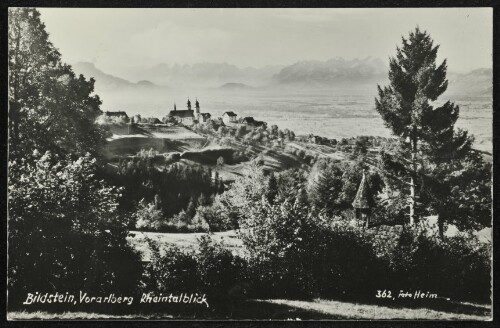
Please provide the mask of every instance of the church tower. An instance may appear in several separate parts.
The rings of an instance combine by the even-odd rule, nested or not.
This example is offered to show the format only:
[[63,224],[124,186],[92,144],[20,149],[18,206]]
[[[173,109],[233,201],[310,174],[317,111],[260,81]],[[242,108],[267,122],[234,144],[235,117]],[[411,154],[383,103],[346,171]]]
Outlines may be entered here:
[[187,106],[187,110],[191,110],[191,103],[189,99],[189,98],[188,96]]
[[200,105],[196,97],[195,106],[195,116],[196,120],[200,121]]

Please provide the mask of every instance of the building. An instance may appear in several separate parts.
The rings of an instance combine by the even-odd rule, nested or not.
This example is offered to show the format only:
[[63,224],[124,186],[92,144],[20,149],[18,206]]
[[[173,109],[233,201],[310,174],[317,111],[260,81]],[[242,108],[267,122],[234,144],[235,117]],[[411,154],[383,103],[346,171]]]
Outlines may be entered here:
[[115,120],[120,120],[124,122],[128,122],[129,120],[129,118],[125,111],[116,111],[114,112],[106,111],[104,114],[107,118]]
[[363,175],[358,189],[354,200],[352,204],[356,211],[356,217],[361,220],[365,222],[367,228],[370,224],[370,219],[371,209],[373,204],[373,200],[368,183],[365,172],[363,169]]
[[200,105],[196,97],[195,106],[195,112],[194,117],[196,121],[200,122]]
[[226,124],[233,124],[237,123],[237,114],[231,111],[230,111],[223,113],[222,119],[225,125]]
[[199,121],[200,123],[204,123],[208,122],[211,118],[211,114],[209,113],[201,113],[199,117]]
[[191,125],[195,123],[205,123],[211,119],[211,113],[200,113],[200,104],[196,97],[195,104],[195,108],[193,111],[191,106],[191,102],[188,97],[187,106],[187,110],[177,110],[174,102],[174,110],[170,112],[168,116],[163,121],[174,121],[178,123],[181,123],[185,125]]
[[252,117],[246,117],[241,120],[241,122],[244,124],[256,127],[262,127],[260,126],[267,127],[267,125],[266,123],[262,121],[258,121],[256,120]]
[[174,120],[179,123],[181,123],[185,125],[191,125],[194,123],[195,119],[195,114],[193,110],[191,108],[191,103],[188,97],[187,106],[187,110],[178,110],[176,109],[176,105],[174,102],[174,110],[170,111],[168,117],[169,115],[169,118]]

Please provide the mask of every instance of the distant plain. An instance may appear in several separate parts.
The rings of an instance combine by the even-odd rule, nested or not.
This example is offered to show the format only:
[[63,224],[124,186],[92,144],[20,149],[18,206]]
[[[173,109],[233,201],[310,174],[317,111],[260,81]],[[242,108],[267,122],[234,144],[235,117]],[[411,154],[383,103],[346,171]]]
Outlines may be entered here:
[[[230,91],[213,89],[209,90],[167,89],[145,90],[107,91],[101,95],[103,110],[124,110],[130,115],[137,114],[161,118],[167,115],[176,102],[178,110],[185,109],[188,96],[193,100],[197,97],[201,105],[201,112],[209,112],[214,117],[219,117],[226,111],[234,111],[239,117],[252,116],[256,119],[266,121],[269,125],[276,124],[282,129],[290,129],[298,135],[312,134],[330,138],[346,138],[364,135],[390,137],[391,133],[384,125],[375,107],[376,85],[371,89],[328,89],[308,90],[286,89],[265,89]],[[440,98],[441,102],[451,100],[460,106],[460,116],[456,126],[467,130],[476,137],[475,148],[492,153],[492,97],[473,97],[449,96],[445,94]]]

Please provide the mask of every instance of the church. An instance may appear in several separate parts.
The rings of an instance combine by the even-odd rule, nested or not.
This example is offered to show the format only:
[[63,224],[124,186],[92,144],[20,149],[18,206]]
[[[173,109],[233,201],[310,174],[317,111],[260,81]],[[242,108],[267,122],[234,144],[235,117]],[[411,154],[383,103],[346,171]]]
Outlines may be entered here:
[[192,125],[195,123],[202,123],[206,122],[210,119],[211,115],[208,113],[200,113],[200,105],[198,100],[196,98],[195,106],[195,110],[193,111],[191,106],[191,102],[188,97],[187,106],[187,110],[177,110],[175,102],[174,105],[174,109],[170,112],[168,116],[172,119],[179,123],[186,125]]

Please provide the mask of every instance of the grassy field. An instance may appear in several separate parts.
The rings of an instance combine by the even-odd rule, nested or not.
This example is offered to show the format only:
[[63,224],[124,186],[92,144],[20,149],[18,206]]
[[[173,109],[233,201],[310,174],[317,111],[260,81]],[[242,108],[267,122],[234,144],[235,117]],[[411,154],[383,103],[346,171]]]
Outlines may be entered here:
[[160,126],[149,125],[145,126],[135,126],[130,132],[122,129],[111,129],[114,133],[105,146],[105,153],[108,158],[128,156],[137,154],[142,149],[149,150],[151,148],[161,153],[174,152],[181,152],[202,149],[207,143],[206,138],[182,126]]
[[[158,243],[162,247],[175,246],[184,251],[198,251],[198,238],[207,233],[163,233],[149,232],[131,231],[127,239],[130,244],[141,253],[144,261],[149,261],[150,253],[147,240],[149,239]],[[242,241],[238,238],[235,230],[229,230],[231,231],[219,232],[211,234],[212,239],[218,242],[223,242],[226,248],[236,255],[244,256],[244,249]]]

